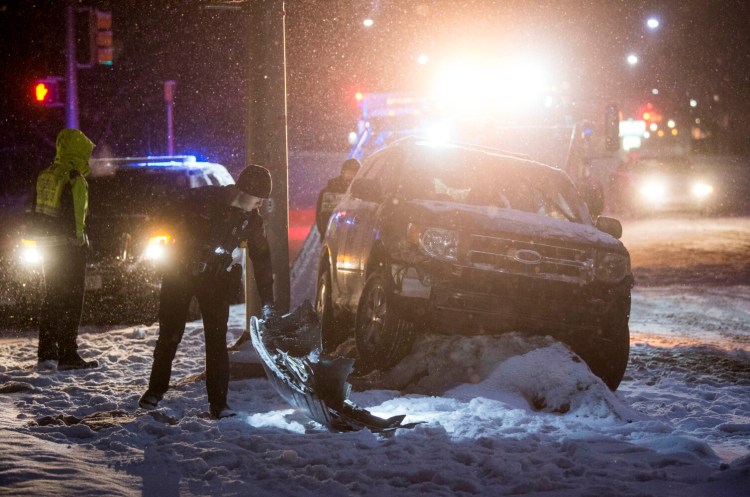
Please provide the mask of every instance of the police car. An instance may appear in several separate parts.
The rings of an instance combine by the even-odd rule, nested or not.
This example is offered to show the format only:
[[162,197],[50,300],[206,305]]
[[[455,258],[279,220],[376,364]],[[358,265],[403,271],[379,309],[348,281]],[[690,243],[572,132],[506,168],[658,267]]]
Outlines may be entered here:
[[[90,161],[92,172],[87,179],[89,186],[89,210],[86,227],[90,242],[86,279],[86,302],[84,306],[84,322],[111,323],[143,322],[156,319],[160,278],[158,268],[166,254],[165,245],[171,242],[171,227],[159,223],[157,214],[167,200],[185,190],[210,185],[224,186],[235,183],[233,177],[222,164],[199,161],[193,156],[148,157],[95,159]],[[44,255],[36,249],[32,240],[23,240],[18,254],[29,269],[39,268]]]

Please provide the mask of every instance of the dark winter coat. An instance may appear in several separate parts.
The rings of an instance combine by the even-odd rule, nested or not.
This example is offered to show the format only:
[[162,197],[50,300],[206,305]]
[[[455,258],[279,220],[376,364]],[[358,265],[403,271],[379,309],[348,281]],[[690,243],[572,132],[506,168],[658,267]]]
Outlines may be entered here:
[[219,279],[239,275],[227,271],[232,264],[231,254],[236,247],[246,246],[253,265],[255,278],[262,305],[273,304],[273,277],[269,245],[265,234],[263,220],[257,208],[247,213],[236,207],[230,205],[235,192],[234,185],[228,186],[208,186],[189,190],[184,195],[170,203],[163,214],[170,225],[176,226],[173,246],[170,247],[174,260],[171,270],[207,278],[207,282],[212,283]]
[[329,219],[333,211],[347,190],[349,185],[343,176],[338,176],[329,180],[326,187],[319,194],[316,207],[316,225],[321,237],[325,234]]

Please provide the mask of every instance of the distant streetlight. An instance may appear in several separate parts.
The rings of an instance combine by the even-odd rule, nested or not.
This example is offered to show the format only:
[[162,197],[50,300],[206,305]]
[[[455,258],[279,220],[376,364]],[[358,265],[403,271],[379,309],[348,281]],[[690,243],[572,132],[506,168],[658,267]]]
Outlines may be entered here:
[[374,24],[374,20],[370,18],[366,18],[363,22],[364,27],[372,27]]
[[636,65],[637,64],[639,59],[638,58],[635,54],[631,54],[627,56],[627,62],[632,66]]
[[659,94],[659,90],[657,88],[653,88],[652,90],[652,94],[657,95]]
[[428,63],[429,61],[429,57],[426,55],[423,54],[418,56],[417,61],[419,64],[424,65]]
[[660,24],[659,20],[653,17],[652,17],[647,20],[647,25],[649,29],[654,30],[658,28]]
[[697,100],[693,99],[690,99],[690,107],[697,107],[698,103]]

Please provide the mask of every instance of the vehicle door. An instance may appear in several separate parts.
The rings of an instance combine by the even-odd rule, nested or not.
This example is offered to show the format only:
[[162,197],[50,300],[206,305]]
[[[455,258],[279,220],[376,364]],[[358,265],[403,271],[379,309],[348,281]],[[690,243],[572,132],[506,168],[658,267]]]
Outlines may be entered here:
[[[357,236],[358,225],[363,203],[362,199],[357,198],[351,194],[351,187],[350,190],[332,214],[327,235],[335,263],[334,287],[335,303],[347,307],[351,299],[358,269],[354,257],[355,251],[352,244]],[[379,155],[376,154],[366,161],[362,169],[354,181],[366,177],[371,177],[372,171],[380,169]]]
[[351,228],[347,246],[348,257],[353,268],[350,274],[349,287],[350,296],[349,305],[355,308],[358,304],[360,296],[366,281],[366,267],[370,255],[374,246],[380,238],[380,214],[383,202],[390,198],[389,192],[395,189],[397,179],[394,173],[394,165],[399,155],[399,149],[393,149],[382,152],[371,169],[367,171],[363,177],[368,180],[377,182],[382,195],[380,201],[356,199],[351,211]]

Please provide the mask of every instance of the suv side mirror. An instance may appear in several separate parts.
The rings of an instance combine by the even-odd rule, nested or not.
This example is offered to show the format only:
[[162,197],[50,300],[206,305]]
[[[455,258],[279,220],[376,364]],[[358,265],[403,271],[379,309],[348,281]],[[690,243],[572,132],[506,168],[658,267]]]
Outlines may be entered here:
[[599,216],[596,221],[596,228],[605,233],[609,234],[615,238],[620,239],[622,235],[622,225],[617,219],[609,217],[603,216]]
[[360,179],[355,179],[351,185],[351,194],[353,197],[372,202],[381,202],[382,198],[382,194],[379,181],[372,179],[362,178]]

